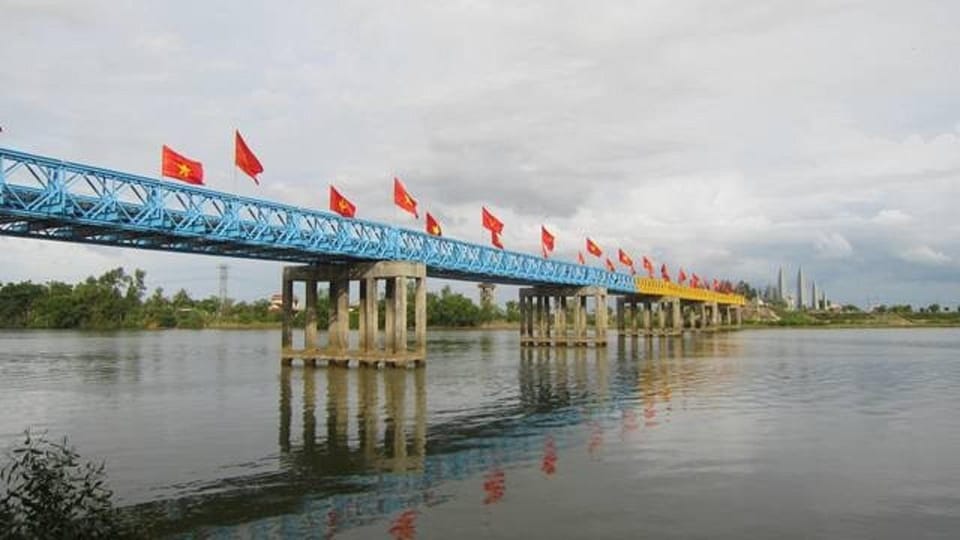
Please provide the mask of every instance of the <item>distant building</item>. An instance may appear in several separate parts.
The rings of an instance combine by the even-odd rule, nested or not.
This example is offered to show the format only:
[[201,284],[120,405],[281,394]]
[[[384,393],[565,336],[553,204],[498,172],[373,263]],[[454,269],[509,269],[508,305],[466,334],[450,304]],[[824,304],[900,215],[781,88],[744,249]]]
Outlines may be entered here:
[[804,283],[802,267],[798,268],[797,281],[797,291],[796,306],[799,311],[805,309],[804,298]]
[[786,297],[786,283],[782,265],[779,269],[778,276],[777,295],[777,299],[781,301],[785,301]]
[[[282,311],[282,302],[283,298],[281,293],[277,293],[270,296],[270,305],[268,309],[271,312],[277,312]],[[292,307],[293,311],[301,311],[298,298],[294,295],[292,303]]]

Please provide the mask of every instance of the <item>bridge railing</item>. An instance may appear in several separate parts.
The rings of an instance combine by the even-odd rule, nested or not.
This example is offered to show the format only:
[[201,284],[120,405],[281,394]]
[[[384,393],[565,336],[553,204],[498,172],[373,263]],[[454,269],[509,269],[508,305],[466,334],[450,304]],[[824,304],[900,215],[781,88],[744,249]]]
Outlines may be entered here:
[[687,300],[709,302],[715,302],[719,304],[744,305],[747,300],[741,295],[729,293],[724,293],[682,285],[660,279],[645,277],[635,277],[636,291],[640,294],[655,296],[675,297]]
[[536,283],[580,286],[599,285],[616,292],[634,292],[634,282],[629,275],[456,240],[362,219],[346,219],[332,213],[219,192],[187,184],[166,181],[0,148],[0,234],[137,248],[307,263],[349,260],[406,260],[426,263],[429,274],[452,278],[512,283]]

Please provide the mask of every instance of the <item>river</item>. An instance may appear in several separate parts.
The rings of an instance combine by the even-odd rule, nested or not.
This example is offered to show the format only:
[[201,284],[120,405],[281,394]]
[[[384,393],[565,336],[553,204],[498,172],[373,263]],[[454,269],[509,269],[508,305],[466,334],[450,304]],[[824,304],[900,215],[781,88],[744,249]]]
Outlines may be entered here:
[[278,331],[0,332],[0,447],[13,445],[27,426],[55,438],[66,434],[84,457],[106,460],[109,480],[119,502],[153,518],[159,532],[176,537],[255,538],[810,538],[957,538],[960,530],[960,334],[956,329],[886,330],[751,330],[660,339],[613,341],[607,349],[521,350],[516,331],[430,332],[426,369],[396,370],[280,368]]

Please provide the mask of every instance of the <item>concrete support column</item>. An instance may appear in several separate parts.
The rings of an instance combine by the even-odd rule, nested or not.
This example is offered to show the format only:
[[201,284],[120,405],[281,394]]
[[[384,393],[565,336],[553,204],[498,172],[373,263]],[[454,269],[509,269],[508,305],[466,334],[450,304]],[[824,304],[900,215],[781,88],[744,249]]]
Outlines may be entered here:
[[661,335],[665,333],[666,325],[666,311],[664,302],[662,300],[657,303],[658,311],[657,315],[659,331]]
[[331,350],[344,354],[349,347],[349,280],[345,278],[340,278],[330,282],[329,342]]
[[533,340],[535,337],[535,320],[536,316],[535,307],[535,300],[533,295],[527,295],[526,301],[527,311],[526,309],[527,323],[527,331],[528,339]]
[[562,335],[563,345],[569,345],[569,332],[567,318],[567,296],[560,296],[559,298],[560,302],[558,310],[558,315],[560,319],[559,327],[562,329]]
[[608,328],[608,314],[607,295],[604,289],[603,291],[595,295],[596,301],[596,315],[595,320],[597,345],[606,345]]
[[385,324],[384,328],[385,340],[385,348],[388,353],[395,353],[397,350],[397,335],[395,331],[397,315],[396,311],[397,281],[392,278],[386,279],[385,298]]
[[538,294],[534,306],[534,338],[539,344],[543,339],[543,335],[545,331],[544,327],[546,323],[543,316],[543,296]]
[[587,303],[587,296],[579,296],[578,300],[579,310],[578,308],[579,324],[577,335],[578,341],[578,345],[584,344],[587,337],[588,318]]
[[368,319],[369,311],[368,298],[376,295],[376,284],[375,280],[368,279],[360,280],[359,289],[359,304],[358,323],[359,347],[362,352],[368,352],[374,347],[375,325],[372,329]]
[[543,324],[544,332],[542,337],[545,341],[545,343],[550,343],[552,335],[552,324],[553,320],[551,310],[551,296],[544,295],[543,298]]
[[648,336],[652,334],[653,331],[652,326],[652,308],[653,306],[651,302],[647,301],[642,303],[643,309],[642,317],[642,321],[643,333]]
[[618,335],[621,338],[625,337],[627,323],[625,313],[626,309],[625,305],[627,301],[622,297],[618,297],[616,300],[616,319]]
[[674,333],[682,334],[683,328],[683,323],[682,319],[681,306],[679,298],[671,299],[671,322]]
[[738,305],[735,309],[735,325],[739,328],[742,324],[742,307]]
[[707,307],[706,303],[701,303],[699,307],[700,307],[700,315],[699,313],[700,327],[701,329],[705,329],[707,327],[708,323],[707,311]]
[[418,352],[424,353],[426,349],[426,336],[427,318],[426,299],[427,297],[426,278],[416,278],[415,301],[415,331],[416,347]]
[[317,311],[317,281],[308,279],[305,283],[306,288],[305,293],[305,312],[304,348],[308,350],[316,349],[318,346]]
[[554,312],[553,320],[554,324],[554,345],[565,345],[566,333],[562,296],[553,296]]
[[[282,286],[282,327],[281,344],[282,350],[286,351],[292,347],[293,293],[293,281],[284,275]],[[291,362],[291,357],[283,357],[282,361],[287,364]]]
[[526,320],[525,295],[521,292],[518,298],[519,325],[521,345],[523,343],[526,336]]
[[395,300],[396,304],[395,315],[396,351],[402,353],[407,351],[407,277],[398,277],[393,279],[395,279],[396,283],[396,295]]
[[711,325],[715,327],[719,325],[719,305],[714,301],[711,305],[711,309],[712,317]]

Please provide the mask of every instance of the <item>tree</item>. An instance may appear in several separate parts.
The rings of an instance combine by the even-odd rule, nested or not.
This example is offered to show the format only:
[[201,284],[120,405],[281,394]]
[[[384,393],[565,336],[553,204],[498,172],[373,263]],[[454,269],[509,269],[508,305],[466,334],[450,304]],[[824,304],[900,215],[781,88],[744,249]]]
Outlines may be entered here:
[[481,310],[469,299],[459,293],[453,293],[448,285],[441,290],[440,296],[434,293],[428,293],[427,298],[428,326],[451,326],[458,327],[479,325],[481,321]]
[[21,328],[29,326],[34,313],[35,304],[46,296],[47,292],[45,286],[28,282],[22,283],[8,283],[0,287],[0,326],[10,328]]
[[64,440],[59,443],[51,442],[42,437],[35,437],[27,431],[23,442],[11,451],[6,462],[0,470],[0,481],[3,485],[0,495],[0,539],[59,538],[121,538],[134,536],[134,531],[113,505],[112,492],[105,485],[104,464],[82,462],[78,453]]
[[505,318],[509,322],[520,322],[520,317],[519,302],[512,300],[506,302]]
[[176,326],[176,319],[173,308],[169,301],[163,295],[163,289],[158,287],[142,306],[143,321],[148,327],[171,328]]
[[933,303],[928,306],[927,310],[931,313],[938,313],[941,311],[941,307],[938,303]]

